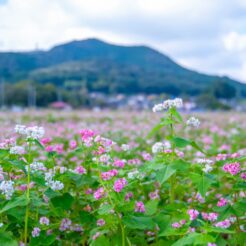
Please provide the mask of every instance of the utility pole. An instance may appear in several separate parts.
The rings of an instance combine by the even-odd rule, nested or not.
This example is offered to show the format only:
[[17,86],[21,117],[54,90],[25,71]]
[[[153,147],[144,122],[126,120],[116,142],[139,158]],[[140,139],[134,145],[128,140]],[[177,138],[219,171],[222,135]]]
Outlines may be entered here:
[[35,87],[31,84],[29,84],[28,89],[28,107],[31,108],[35,108],[36,106],[36,91]]
[[56,91],[57,93],[57,101],[62,101],[63,100],[61,90],[59,86],[56,90],[58,91]]
[[5,105],[5,90],[4,79],[0,79],[0,98],[1,102],[0,100],[1,104],[1,109],[4,109]]

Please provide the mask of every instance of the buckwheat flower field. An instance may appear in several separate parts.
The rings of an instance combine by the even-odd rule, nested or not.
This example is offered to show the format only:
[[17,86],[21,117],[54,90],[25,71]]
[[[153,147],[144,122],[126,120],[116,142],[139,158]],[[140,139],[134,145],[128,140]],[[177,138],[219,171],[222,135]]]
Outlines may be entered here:
[[205,245],[210,246],[245,245],[246,217],[246,196],[245,189],[246,171],[245,167],[246,141],[246,118],[244,113],[224,113],[218,112],[189,115],[182,112],[182,99],[174,99],[155,105],[152,112],[124,112],[104,111],[100,112],[78,111],[65,112],[53,111],[36,111],[24,113],[0,113],[1,130],[0,135],[0,246],[26,245],[35,246],[61,245],[124,246],[145,245],[162,246]]

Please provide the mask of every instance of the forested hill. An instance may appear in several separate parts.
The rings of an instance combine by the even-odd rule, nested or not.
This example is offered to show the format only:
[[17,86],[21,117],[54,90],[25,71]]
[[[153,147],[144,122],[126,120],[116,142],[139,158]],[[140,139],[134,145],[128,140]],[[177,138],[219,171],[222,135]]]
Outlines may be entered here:
[[246,85],[238,82],[227,77],[211,76],[193,71],[180,66],[167,56],[153,49],[146,46],[122,46],[109,44],[97,39],[88,39],[80,41],[73,41],[65,44],[59,45],[47,51],[23,52],[0,52],[0,76],[4,78],[8,82],[14,82],[25,79],[33,80],[42,83],[50,82],[63,87],[69,84],[86,87],[90,91],[98,91],[106,93],[123,93],[127,94],[138,93],[166,93],[174,95],[184,94],[191,95],[197,95],[203,93],[214,83],[222,82],[236,88],[237,95],[246,96]]

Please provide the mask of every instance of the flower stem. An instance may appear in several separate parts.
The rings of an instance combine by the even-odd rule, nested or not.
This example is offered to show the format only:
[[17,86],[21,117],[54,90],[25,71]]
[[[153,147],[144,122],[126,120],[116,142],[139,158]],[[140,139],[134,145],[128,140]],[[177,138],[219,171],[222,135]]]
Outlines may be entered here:
[[[123,246],[127,245],[124,243],[126,242],[125,237],[125,231],[124,227],[121,222],[121,218],[120,214],[115,211],[116,215],[117,215],[118,220],[121,230],[122,242],[122,246]],[[100,172],[98,172],[99,178],[102,185],[105,191],[107,192],[109,200],[109,203],[113,206],[114,210],[115,210],[116,205],[114,203],[110,195],[110,191],[108,190],[106,185],[104,183],[101,177]]]
[[[170,179],[170,189],[169,193],[170,197],[170,203],[172,204],[174,202],[175,196],[175,175],[172,175]],[[171,164],[174,160],[175,148],[173,141],[171,141],[171,147],[172,151],[171,156]],[[172,122],[170,125],[170,128],[171,140],[174,136],[174,128]],[[171,119],[172,121],[173,119],[172,114],[170,115]]]
[[26,207],[25,220],[24,237],[24,242],[26,246],[27,246],[28,230],[28,226],[29,210],[30,193],[30,169],[31,153],[31,143],[29,143],[29,149],[28,147],[29,152],[29,156],[27,166],[28,164],[27,177],[27,186],[26,197],[27,203]]

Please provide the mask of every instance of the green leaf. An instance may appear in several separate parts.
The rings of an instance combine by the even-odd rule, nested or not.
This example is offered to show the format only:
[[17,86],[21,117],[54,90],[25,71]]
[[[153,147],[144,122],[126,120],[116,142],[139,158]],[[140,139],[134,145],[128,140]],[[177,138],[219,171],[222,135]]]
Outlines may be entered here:
[[32,237],[31,239],[30,246],[45,246],[43,245],[47,246],[52,245],[56,240],[56,235],[52,234],[51,235],[47,235],[46,232],[42,231],[40,234],[40,236],[34,238]]
[[158,214],[158,215],[154,217],[154,221],[158,224],[158,227],[160,228],[159,235],[157,236],[161,237],[163,233],[164,234],[170,227],[171,229],[171,216],[169,215],[163,214],[165,213],[162,213]]
[[165,166],[157,172],[156,179],[157,177],[158,183],[159,181],[161,185],[162,184],[172,176],[172,175],[177,171],[170,166],[171,165],[167,165]]
[[204,175],[202,175],[200,180],[198,184],[198,190],[202,197],[205,197],[206,193],[207,192],[209,187],[210,187],[212,182],[214,181],[212,180],[209,178],[208,178]]
[[2,158],[8,155],[9,154],[9,150],[5,149],[0,149],[0,157]]
[[201,178],[201,175],[197,173],[191,173],[190,172],[189,177],[194,184],[198,185]]
[[9,232],[0,232],[0,245],[3,246],[18,246],[18,245],[17,241],[13,239],[12,234]]
[[109,214],[110,212],[113,208],[113,206],[109,204],[104,204],[101,206],[100,207],[98,211],[99,214],[101,215],[105,214]]
[[51,203],[52,203],[54,207],[58,208],[58,207],[63,209],[65,210],[69,210],[71,207],[74,201],[74,198],[68,193],[66,193],[61,196],[57,196],[51,199]]
[[45,148],[39,141],[35,139],[36,140],[33,140],[37,145],[40,149],[45,150]]
[[154,161],[147,162],[143,165],[139,167],[139,170],[146,171],[146,170],[148,171],[153,170],[157,170],[162,169],[163,165],[163,163],[160,163],[156,162],[153,160]]
[[33,180],[37,185],[45,187],[46,186],[45,182],[46,183],[45,179],[43,178],[45,177],[39,174],[33,174],[35,175],[31,175],[32,182]]
[[217,227],[213,227],[205,229],[208,231],[206,232],[213,232],[227,234],[233,234],[237,232],[233,231]]
[[54,197],[60,196],[60,193],[52,190],[53,189],[49,188],[43,193],[50,199]]
[[202,153],[206,154],[207,156],[207,153],[200,147],[199,146],[196,142],[192,141],[191,140],[190,144],[192,147],[198,150]]
[[190,165],[191,164],[181,159],[179,159],[172,162],[170,166],[174,169],[180,171],[185,171],[189,169]]
[[234,206],[232,206],[235,211],[236,211],[239,216],[243,216],[246,212],[246,199],[243,199],[238,201],[234,204],[232,205]]
[[93,246],[111,246],[110,241],[109,243],[109,238],[104,236],[103,234],[102,236],[98,237],[95,241],[94,239],[90,245]]
[[147,215],[151,215],[155,214],[157,210],[158,204],[159,201],[157,200],[151,200],[147,202],[145,206],[145,214]]
[[164,124],[160,123],[158,124],[151,130],[147,136],[147,138],[150,138],[164,126]]
[[149,229],[153,229],[155,225],[155,224],[151,218],[147,217],[139,217],[131,215],[129,216],[123,217],[122,221],[128,228],[133,229],[145,230]]
[[182,117],[178,111],[177,112],[176,108],[171,108],[170,111],[172,114],[176,119],[180,124],[183,120]]
[[195,141],[192,141],[188,139],[186,139],[179,137],[174,137],[170,140],[174,143],[176,147],[183,148],[189,145],[203,153],[206,154],[204,150],[200,147],[199,146]]
[[175,144],[176,147],[182,148],[187,146],[191,144],[191,141],[190,140],[178,137],[174,137],[170,140]]
[[20,206],[25,206],[29,203],[27,199],[25,194],[21,196],[20,196],[15,199],[8,201],[6,205],[0,210],[0,214],[1,213],[8,211],[10,209]]
[[80,211],[79,214],[80,223],[83,224],[87,224],[88,226],[88,223],[93,223],[95,219],[93,216],[93,215],[86,211]]
[[171,245],[173,246],[177,246],[192,245],[207,244],[205,243],[213,242],[215,241],[213,237],[209,235],[205,234],[197,233],[190,233],[177,241],[173,244]]
[[9,160],[9,162],[10,162],[12,166],[16,167],[16,168],[21,170],[25,172],[26,174],[26,168],[25,170],[26,163],[24,161],[20,160]]

